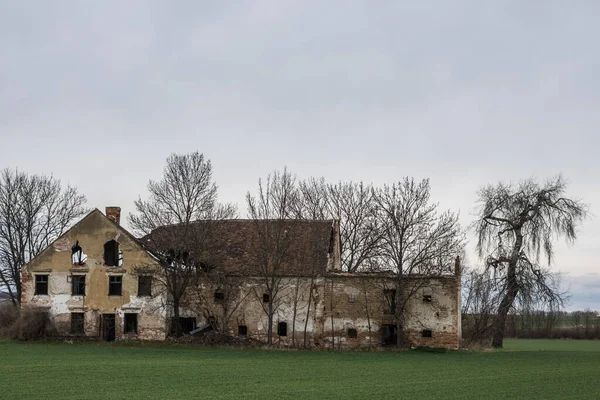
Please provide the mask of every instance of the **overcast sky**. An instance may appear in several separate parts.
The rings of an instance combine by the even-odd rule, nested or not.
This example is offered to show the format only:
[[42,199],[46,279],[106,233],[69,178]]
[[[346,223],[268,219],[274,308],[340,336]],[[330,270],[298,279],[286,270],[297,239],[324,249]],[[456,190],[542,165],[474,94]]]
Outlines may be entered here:
[[[600,206],[599,176],[600,70],[600,2],[596,1],[315,1],[204,2],[200,1],[128,1],[115,2],[3,1],[0,6],[0,168],[13,167],[32,173],[51,173],[85,193],[89,206],[121,205],[124,216],[133,210],[133,200],[144,194],[148,179],[160,179],[165,158],[172,152],[200,151],[212,160],[221,200],[240,204],[240,216],[245,216],[244,194],[255,189],[258,178],[286,165],[301,178],[323,176],[329,180],[361,180],[378,184],[409,176],[431,179],[433,199],[443,207],[459,211],[465,227],[472,221],[477,188],[484,184],[533,177],[543,179],[561,172],[570,180],[569,195],[583,199],[597,215]],[[571,307],[600,309],[600,221],[594,216],[582,226],[576,246],[559,245],[553,268],[564,272],[573,296]]]

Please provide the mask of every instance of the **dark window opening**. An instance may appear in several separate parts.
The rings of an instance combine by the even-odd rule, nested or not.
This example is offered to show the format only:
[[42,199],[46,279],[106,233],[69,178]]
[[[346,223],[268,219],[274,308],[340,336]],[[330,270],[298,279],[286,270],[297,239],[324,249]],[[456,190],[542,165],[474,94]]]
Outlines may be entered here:
[[351,328],[349,328],[347,332],[349,338],[357,338],[357,329]]
[[380,330],[381,334],[381,337],[383,345],[388,346],[392,346],[397,344],[397,332],[396,325],[394,324],[386,324],[388,325],[383,325]]
[[[194,317],[179,317],[179,325],[182,333],[186,334],[196,329],[196,318]],[[171,333],[173,336],[176,332],[176,324],[177,322],[174,316],[171,321]]]
[[268,303],[270,300],[270,295],[268,293],[264,293],[263,296],[263,303]]
[[115,314],[102,314],[101,327],[103,340],[108,341],[114,341],[116,338],[116,318]]
[[71,313],[71,334],[79,335],[83,335],[84,333],[84,313]]
[[139,276],[138,281],[138,296],[151,296],[152,280],[152,276]]
[[86,283],[86,276],[84,275],[74,275],[70,278],[72,278],[72,295],[85,295]]
[[48,295],[48,280],[49,276],[47,275],[36,275],[35,278],[35,295]]
[[422,333],[422,337],[425,338],[431,338],[432,336],[432,331],[430,330],[423,330]]
[[285,322],[279,322],[277,331],[279,336],[287,336],[287,323]]
[[77,240],[76,243],[72,248],[72,264],[75,265],[84,265],[87,259],[87,256],[83,251]]
[[109,296],[121,296],[122,294],[122,276],[109,276]]
[[224,297],[224,292],[220,291],[215,291],[214,296],[214,302],[217,303],[221,303],[224,301],[225,295]]
[[238,326],[238,336],[247,336],[247,326]]
[[384,291],[384,295],[386,302],[386,313],[390,314],[394,314],[396,311],[396,290],[394,289],[385,289]]
[[136,313],[125,313],[124,316],[125,316],[124,331],[126,333],[133,333],[137,334],[138,332],[138,314]]
[[423,301],[426,302],[432,302],[432,295],[423,295]]
[[104,262],[106,266],[120,266],[120,257],[119,244],[115,240],[111,240],[104,244]]

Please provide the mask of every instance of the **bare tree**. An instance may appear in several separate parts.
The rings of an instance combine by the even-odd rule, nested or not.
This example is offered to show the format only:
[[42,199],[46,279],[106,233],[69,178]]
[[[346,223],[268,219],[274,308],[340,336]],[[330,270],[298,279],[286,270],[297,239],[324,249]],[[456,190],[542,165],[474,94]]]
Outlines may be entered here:
[[396,322],[397,346],[401,347],[404,343],[404,311],[409,300],[418,293],[419,289],[427,282],[423,279],[411,279],[417,277],[447,274],[452,271],[453,259],[462,253],[464,244],[464,234],[458,222],[458,216],[449,211],[438,214],[436,204],[430,204],[430,187],[428,179],[417,183],[413,179],[405,178],[392,186],[385,185],[382,189],[374,190],[374,196],[377,207],[377,221],[381,236],[381,264],[391,269],[394,275],[395,289],[389,291],[390,312],[392,310]]
[[295,178],[285,169],[283,173],[275,172],[269,175],[264,183],[259,179],[257,196],[253,196],[248,192],[246,196],[249,216],[254,222],[254,227],[256,231],[256,245],[253,251],[253,256],[255,267],[263,282],[265,289],[264,293],[255,292],[258,300],[262,305],[267,318],[267,342],[270,346],[273,342],[273,328],[274,316],[281,303],[280,295],[285,286],[283,279],[284,275],[284,267],[290,258],[290,247],[293,241],[294,232],[286,218],[291,215],[296,197]]
[[137,235],[144,236],[143,245],[156,257],[158,268],[147,265],[135,266],[134,271],[139,274],[151,274],[158,282],[158,287],[164,290],[173,313],[176,335],[181,336],[181,327],[179,323],[180,308],[190,287],[197,284],[197,270],[211,267],[212,253],[212,240],[224,219],[232,217],[235,213],[234,207],[217,203],[217,187],[212,178],[212,167],[210,161],[204,158],[203,154],[196,152],[183,155],[172,154],[168,157],[162,180],[148,182],[149,200],[140,199],[135,202],[136,214],[129,214],[129,224]]
[[79,194],[76,188],[69,186],[63,188],[60,181],[52,176],[36,175],[31,175],[15,170],[5,169],[0,174],[0,287],[4,287],[10,296],[14,305],[19,305],[21,297],[21,267],[39,254],[57,238],[64,233],[74,220],[84,215],[87,211],[84,207],[86,200],[84,195]]
[[340,220],[340,240],[342,252],[341,258],[344,270],[351,272],[367,268],[378,255],[381,238],[380,232],[377,228],[376,207],[373,188],[360,182],[341,182],[335,185],[328,185],[328,195],[331,212],[335,219]]
[[295,205],[294,214],[295,218],[312,219],[334,219],[340,221],[340,232],[341,258],[342,266],[345,271],[352,272],[365,268],[372,258],[376,257],[380,240],[379,232],[376,228],[375,207],[372,187],[361,182],[340,182],[336,184],[325,183],[324,178],[316,179],[313,178],[299,182]]
[[499,295],[494,277],[490,275],[488,270],[483,271],[463,268],[462,277],[462,305],[461,309],[463,340],[465,344],[477,343],[487,340],[491,337],[491,329],[493,320],[499,301]]
[[486,266],[493,269],[502,281],[502,297],[494,322],[492,346],[502,348],[507,315],[519,294],[526,296],[534,296],[548,303],[561,303],[561,298],[547,270],[539,265],[540,253],[545,255],[550,266],[553,256],[553,239],[561,235],[571,244],[576,238],[576,227],[587,215],[587,206],[580,201],[564,197],[567,183],[560,175],[541,184],[532,179],[525,180],[516,185],[500,183],[494,186],[490,185],[483,187],[479,192],[479,218],[473,226],[478,236],[477,248],[480,256],[486,259]]

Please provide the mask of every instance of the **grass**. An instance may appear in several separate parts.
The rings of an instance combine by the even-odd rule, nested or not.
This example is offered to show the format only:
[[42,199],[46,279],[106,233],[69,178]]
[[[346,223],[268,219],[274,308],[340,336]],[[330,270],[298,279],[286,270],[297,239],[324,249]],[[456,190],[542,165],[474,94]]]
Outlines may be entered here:
[[73,399],[223,398],[317,398],[321,399],[384,398],[429,399],[585,399],[598,398],[600,391],[600,341],[506,340],[504,350],[495,351],[403,352],[357,352],[335,353],[328,352],[239,350],[176,346],[169,344],[138,345],[95,343],[64,344],[60,343],[30,343],[0,342],[0,399],[56,398]]

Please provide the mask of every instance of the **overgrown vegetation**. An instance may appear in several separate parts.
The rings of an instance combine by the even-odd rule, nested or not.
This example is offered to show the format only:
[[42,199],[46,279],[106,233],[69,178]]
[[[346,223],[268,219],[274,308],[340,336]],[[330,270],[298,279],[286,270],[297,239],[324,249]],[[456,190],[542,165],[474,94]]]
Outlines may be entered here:
[[34,312],[27,310],[19,310],[12,306],[0,306],[0,338],[4,338],[23,341],[38,340],[54,338],[56,335],[56,330],[52,322],[49,318],[47,313],[43,312]]

